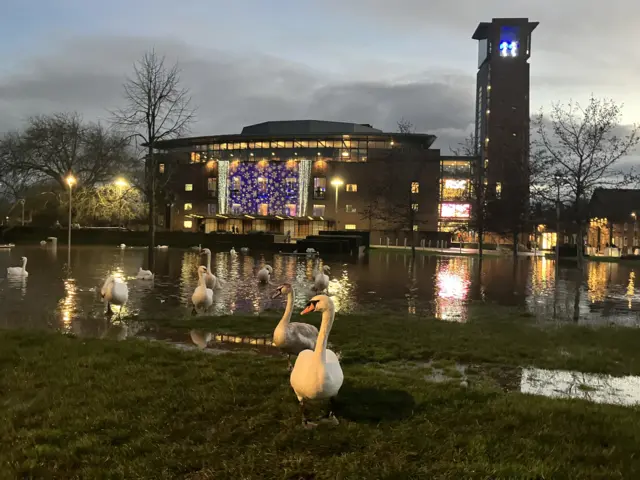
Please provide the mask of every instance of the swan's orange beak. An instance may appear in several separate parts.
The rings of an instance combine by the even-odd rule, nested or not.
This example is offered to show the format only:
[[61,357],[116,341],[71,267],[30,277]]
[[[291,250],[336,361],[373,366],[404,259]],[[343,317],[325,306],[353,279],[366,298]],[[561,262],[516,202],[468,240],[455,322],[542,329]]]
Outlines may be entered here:
[[301,313],[301,315],[304,315],[309,313],[315,311],[315,304],[309,302]]

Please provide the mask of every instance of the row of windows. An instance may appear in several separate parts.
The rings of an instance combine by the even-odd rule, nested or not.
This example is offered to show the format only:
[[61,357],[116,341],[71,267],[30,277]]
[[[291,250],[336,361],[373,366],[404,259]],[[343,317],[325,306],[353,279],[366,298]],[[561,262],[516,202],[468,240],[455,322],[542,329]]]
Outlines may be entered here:
[[[287,204],[285,208],[284,212],[278,212],[279,215],[283,213],[286,215],[295,216],[296,210],[296,204]],[[326,207],[325,205],[313,205],[313,216],[324,216]],[[267,216],[269,213],[269,208],[268,204],[259,204],[258,214]],[[216,204],[209,203],[207,211],[208,215],[215,215],[217,212]],[[232,204],[231,210],[236,214],[247,213],[241,211],[241,204]],[[345,213],[357,213],[357,209],[352,205],[345,205]],[[184,211],[188,212],[193,210],[193,203],[184,203]],[[418,204],[412,204],[417,212]],[[268,213],[261,213],[266,212]]]
[[196,151],[218,151],[235,150],[258,149],[286,149],[309,148],[337,148],[384,149],[390,149],[394,144],[392,140],[384,141],[373,141],[344,139],[342,140],[318,140],[272,141],[221,143],[217,143],[195,147]]
[[[192,229],[193,227],[193,221],[189,219],[183,221],[183,227],[186,229]],[[356,224],[345,224],[345,230],[356,230],[357,228]]]

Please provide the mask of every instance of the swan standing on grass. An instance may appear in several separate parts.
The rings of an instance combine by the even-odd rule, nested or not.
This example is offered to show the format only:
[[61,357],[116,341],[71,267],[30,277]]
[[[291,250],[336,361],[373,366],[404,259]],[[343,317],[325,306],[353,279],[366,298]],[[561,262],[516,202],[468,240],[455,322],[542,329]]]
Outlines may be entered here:
[[221,280],[216,277],[216,276],[212,274],[211,267],[211,260],[212,254],[210,249],[206,248],[202,250],[201,255],[206,255],[206,267],[205,280],[207,288],[213,289],[217,289],[221,288]]
[[112,313],[111,304],[120,306],[119,315],[120,315],[122,308],[128,300],[128,288],[126,283],[120,279],[110,275],[107,278],[101,290],[101,295],[104,301],[107,305],[107,314],[111,315]]
[[324,265],[322,271],[318,272],[315,276],[314,281],[314,288],[317,292],[321,292],[327,289],[329,285],[329,278],[328,274],[330,273],[330,268],[328,265]]
[[287,295],[287,304],[284,314],[273,333],[273,344],[287,354],[288,364],[289,370],[292,370],[291,355],[297,355],[302,351],[307,349],[311,350],[315,348],[318,335],[318,329],[314,326],[309,324],[296,322],[290,323],[294,303],[295,293],[291,284],[286,283],[279,286],[272,296],[272,300],[282,295]]
[[7,276],[13,276],[15,277],[19,276],[24,277],[28,277],[28,272],[26,271],[27,259],[25,256],[21,257],[22,262],[22,266],[20,267],[8,267],[7,270]]
[[149,270],[145,270],[140,267],[136,278],[139,280],[153,280],[154,278],[154,274]]
[[272,267],[270,265],[266,265],[261,269],[259,270],[257,274],[257,278],[260,283],[269,283],[270,279],[271,274],[272,275],[273,271]]
[[193,309],[192,314],[195,315],[198,309],[203,309],[205,312],[213,303],[213,289],[207,288],[205,280],[206,267],[201,265],[198,269],[198,273],[199,279],[198,284],[192,296]]
[[305,412],[305,402],[328,399],[330,406],[327,417],[335,423],[339,423],[333,413],[333,402],[343,383],[344,377],[338,358],[334,352],[327,349],[327,342],[335,317],[335,307],[333,302],[327,295],[317,295],[312,298],[301,313],[303,315],[314,311],[322,313],[322,321],[318,338],[314,350],[308,349],[299,353],[290,376],[290,383],[297,397],[300,404],[304,427],[311,427],[316,426],[307,420]]

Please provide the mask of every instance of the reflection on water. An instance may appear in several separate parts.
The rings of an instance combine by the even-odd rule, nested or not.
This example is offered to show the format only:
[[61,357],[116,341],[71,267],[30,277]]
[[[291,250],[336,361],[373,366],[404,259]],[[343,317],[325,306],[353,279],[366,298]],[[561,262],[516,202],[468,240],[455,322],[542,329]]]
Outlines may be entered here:
[[[226,252],[213,253],[212,270],[221,281],[223,287],[214,291],[213,315],[224,315],[238,313],[259,315],[266,309],[283,310],[286,298],[270,299],[274,287],[283,282],[291,283],[296,291],[294,307],[298,312],[315,293],[312,289],[314,273],[326,263],[331,267],[329,293],[333,298],[339,313],[374,313],[405,312],[409,315],[434,315],[442,320],[463,322],[467,320],[468,302],[478,300],[524,307],[540,318],[605,324],[640,325],[640,293],[635,286],[636,270],[639,266],[615,263],[588,263],[582,274],[570,265],[561,265],[557,280],[554,261],[543,258],[521,258],[515,264],[511,258],[489,257],[481,262],[475,257],[438,256],[419,255],[413,262],[410,256],[401,252],[376,251],[358,260],[337,260],[254,252],[232,256]],[[206,258],[193,250],[158,250],[154,281],[143,281],[135,278],[140,266],[145,267],[146,249],[106,247],[75,247],[71,253],[71,271],[66,270],[66,249],[54,256],[49,248],[17,247],[0,255],[0,273],[24,255],[29,258],[30,274],[28,278],[0,278],[0,326],[56,327],[79,334],[101,336],[107,328],[99,292],[106,277],[112,275],[128,283],[129,301],[122,312],[123,316],[145,319],[157,317],[179,317],[188,314],[190,299],[197,282],[197,267]],[[271,285],[259,285],[254,275],[266,262],[274,268]]]
[[607,375],[590,374],[571,371],[549,370],[527,368],[522,370],[521,385],[520,389],[522,393],[545,396],[555,398],[578,398],[600,403],[623,405],[635,405],[640,403],[640,377],[635,376],[619,377],[614,377]]

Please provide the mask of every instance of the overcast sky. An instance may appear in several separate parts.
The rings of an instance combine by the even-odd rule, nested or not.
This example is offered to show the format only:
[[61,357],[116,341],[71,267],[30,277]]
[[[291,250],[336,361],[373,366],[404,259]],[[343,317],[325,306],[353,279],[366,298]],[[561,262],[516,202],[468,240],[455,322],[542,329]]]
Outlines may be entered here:
[[472,130],[478,43],[470,38],[478,22],[498,17],[526,17],[541,23],[533,33],[531,99],[532,113],[554,101],[584,100],[592,93],[624,103],[624,121],[631,124],[640,118],[640,96],[636,93],[640,69],[639,40],[640,1],[628,0],[528,0],[232,0],[109,0],[3,0],[0,21],[0,132],[15,128],[29,115],[59,111],[79,111],[88,119],[108,119],[108,112],[121,102],[122,83],[135,59],[152,46],[183,67],[183,85],[190,88],[199,113],[192,134],[238,133],[244,124],[283,119],[320,119],[370,123],[379,128],[394,131],[401,116],[413,122],[418,131],[439,135],[437,146],[445,149]]

